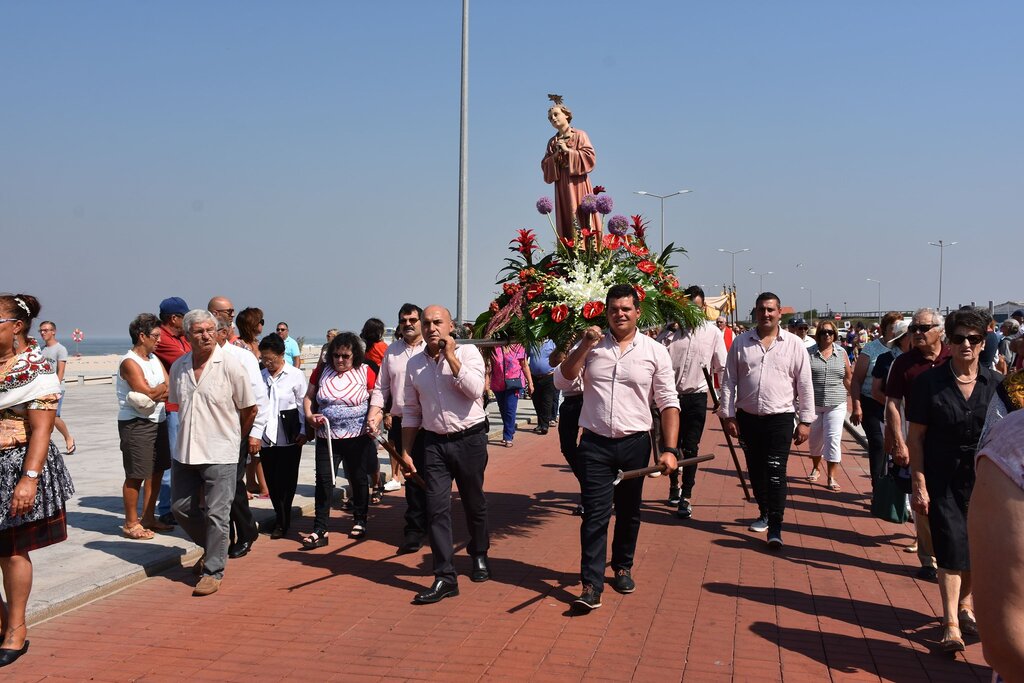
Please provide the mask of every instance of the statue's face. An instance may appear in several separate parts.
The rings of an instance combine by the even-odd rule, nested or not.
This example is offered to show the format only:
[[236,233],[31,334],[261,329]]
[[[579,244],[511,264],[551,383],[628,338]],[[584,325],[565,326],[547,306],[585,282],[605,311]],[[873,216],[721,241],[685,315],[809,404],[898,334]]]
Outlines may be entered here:
[[565,129],[569,124],[568,120],[563,110],[559,107],[555,107],[548,111],[548,118],[553,127],[559,130]]

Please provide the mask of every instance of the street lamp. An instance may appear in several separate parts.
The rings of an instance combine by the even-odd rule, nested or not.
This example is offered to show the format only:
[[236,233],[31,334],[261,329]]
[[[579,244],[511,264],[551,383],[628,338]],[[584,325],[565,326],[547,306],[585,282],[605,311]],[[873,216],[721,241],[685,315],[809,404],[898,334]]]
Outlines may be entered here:
[[941,314],[942,279],[943,277],[943,260],[944,248],[953,246],[959,243],[957,241],[945,243],[942,239],[937,242],[929,242],[930,245],[940,248],[940,264],[939,273],[938,296],[938,310]]
[[636,194],[658,198],[661,200],[661,250],[664,251],[665,245],[665,231],[664,208],[664,200],[670,197],[682,194],[690,193],[693,191],[689,189],[683,189],[667,195],[659,195],[644,191],[635,191]]
[[752,269],[748,269],[748,272],[753,275],[760,277],[759,284],[759,294],[764,292],[763,285],[763,277],[767,275],[772,275],[774,271],[769,271],[761,273],[756,272]]
[[800,289],[808,291],[808,315],[810,318],[813,308],[813,292],[811,287],[800,286]]
[[732,279],[731,284],[735,290],[736,285],[735,278],[735,255],[739,253],[749,252],[751,250],[749,248],[745,248],[738,250],[727,250],[722,248],[718,248],[717,251],[724,253],[730,254],[732,263]]
[[866,280],[867,281],[876,283],[878,287],[878,319],[879,325],[881,322],[882,313],[881,310],[881,281],[868,277]]

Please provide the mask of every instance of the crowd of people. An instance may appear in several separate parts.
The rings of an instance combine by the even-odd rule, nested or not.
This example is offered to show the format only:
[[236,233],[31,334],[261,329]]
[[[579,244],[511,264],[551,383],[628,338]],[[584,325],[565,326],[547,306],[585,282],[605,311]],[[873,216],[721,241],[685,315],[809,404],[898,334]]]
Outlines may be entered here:
[[[261,533],[248,503],[252,496],[267,496],[275,510],[270,539],[290,538],[302,447],[314,441],[315,509],[311,532],[295,539],[307,551],[328,545],[338,468],[343,468],[349,486],[347,536],[357,541],[371,534],[370,507],[383,490],[405,489],[406,512],[401,554],[430,545],[435,580],[412,600],[425,605],[459,594],[451,509],[452,484],[458,485],[469,537],[470,581],[490,580],[488,514],[484,480],[488,457],[487,400],[498,402],[504,448],[515,443],[517,400],[528,392],[536,408],[538,436],[557,426],[558,445],[579,486],[581,592],[571,607],[581,614],[601,607],[612,511],[611,588],[625,595],[637,590],[633,569],[644,477],[615,481],[618,474],[655,463],[670,479],[668,503],[681,521],[693,517],[698,453],[713,386],[722,389],[718,416],[727,435],[740,442],[759,512],[748,530],[766,534],[769,550],[782,549],[791,447],[808,442],[812,484],[824,476],[827,491],[838,492],[844,419],[865,429],[872,487],[888,476],[903,480],[913,512],[921,580],[937,580],[943,609],[942,650],[962,651],[965,637],[982,636],[986,654],[1004,672],[1020,671],[1020,637],[994,630],[1013,616],[985,582],[972,581],[972,562],[983,576],[1017,576],[999,557],[1002,550],[1024,557],[1024,541],[996,537],[976,517],[1022,524],[1021,510],[1006,507],[1022,495],[1021,406],[1024,402],[1021,310],[997,328],[987,311],[969,307],[943,315],[920,308],[909,321],[893,311],[874,326],[854,325],[852,338],[828,319],[813,326],[796,316],[783,328],[781,299],[768,291],[757,296],[749,330],[720,318],[691,327],[673,321],[661,330],[639,331],[640,301],[635,289],[625,284],[607,291],[604,325],[588,327],[572,349],[526,348],[514,340],[488,346],[459,343],[450,311],[441,306],[402,305],[390,344],[382,320],[370,318],[359,334],[332,329],[308,380],[300,349],[283,321],[266,336],[260,308],[236,309],[227,297],[212,297],[206,308],[192,309],[178,296],[161,301],[158,315],[140,313],[128,325],[131,344],[116,373],[117,423],[124,469],[124,536],[142,541],[179,526],[205,552],[195,566],[194,596],[218,592],[229,560],[246,556]],[[31,580],[30,551],[66,539],[64,504],[74,491],[60,452],[50,440],[60,405],[63,362],[52,321],[40,323],[41,348],[27,335],[41,307],[32,296],[0,294],[0,504],[10,509],[0,526],[0,564],[5,584],[0,667],[27,652],[24,618]],[[1002,500],[986,500],[978,514],[970,505],[976,482],[1004,491]],[[381,477],[379,445],[391,457],[391,480]],[[703,308],[704,292],[695,286],[685,291],[694,304]],[[66,451],[76,449],[65,428]]]

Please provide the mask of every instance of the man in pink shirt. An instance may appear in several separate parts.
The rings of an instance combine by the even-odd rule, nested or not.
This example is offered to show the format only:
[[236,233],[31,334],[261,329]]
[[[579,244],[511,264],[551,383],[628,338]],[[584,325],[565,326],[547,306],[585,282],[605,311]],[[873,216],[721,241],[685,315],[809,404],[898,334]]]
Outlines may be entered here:
[[[693,330],[678,325],[662,334],[659,339],[669,350],[675,376],[675,382],[680,404],[680,429],[678,446],[683,458],[696,457],[706,420],[708,391],[705,369],[717,376],[724,366],[727,353],[722,332],[712,323],[706,320]],[[673,472],[670,476],[670,490],[668,503],[677,507],[677,517],[688,520],[692,515],[691,499],[697,470],[696,464],[682,468],[682,488],[679,487],[679,473]],[[685,292],[694,304],[703,310],[705,297],[701,286],[691,286]]]
[[586,613],[601,606],[609,520],[614,502],[616,517],[611,564],[615,577],[611,586],[623,595],[636,590],[631,571],[639,529],[643,478],[613,484],[618,471],[647,467],[651,454],[652,400],[661,412],[662,437],[668,446],[660,446],[659,463],[667,473],[676,470],[679,406],[673,378],[671,360],[665,347],[637,330],[640,300],[630,284],[611,286],[606,297],[606,316],[610,331],[605,334],[596,325],[587,329],[581,342],[555,372],[555,386],[562,391],[570,390],[578,378],[583,384],[583,403],[579,424],[584,429],[577,453],[584,513],[581,528],[581,597],[573,602],[573,610]]
[[[409,360],[423,352],[425,345],[421,329],[422,310],[416,304],[404,303],[398,314],[398,328],[401,338],[389,345],[380,366],[380,372],[373,391],[378,403],[386,408],[383,419],[389,438],[398,452],[402,453],[403,413],[405,380]],[[407,507],[405,517],[404,540],[399,549],[401,554],[419,551],[428,532],[427,520],[426,493],[422,488],[409,483],[405,488]],[[423,430],[418,428],[411,452],[414,464],[418,470],[423,468]],[[369,419],[374,432],[379,422],[380,410],[374,407],[370,409]]]
[[444,307],[433,305],[424,310],[422,320],[423,337],[427,341],[423,352],[409,359],[406,370],[402,422],[402,468],[407,472],[417,472],[413,451],[418,432],[422,426],[424,449],[422,471],[427,487],[427,515],[435,578],[431,588],[417,594],[414,600],[417,604],[430,604],[459,594],[453,555],[451,516],[451,488],[453,480],[457,483],[471,537],[467,549],[472,559],[471,581],[487,581],[491,576],[486,554],[489,548],[486,500],[483,489],[484,471],[488,460],[485,415],[482,398],[485,384],[483,357],[474,345],[457,346],[452,334],[454,327],[450,312]]
[[[798,445],[808,440],[810,423],[815,419],[814,399],[808,353],[799,336],[780,329],[781,304],[777,295],[766,291],[757,297],[754,312],[756,327],[736,337],[727,357],[720,412],[726,432],[733,438],[742,437],[750,479],[761,514],[748,528],[755,532],[768,532],[768,547],[776,551],[783,546],[781,531],[787,492],[786,470],[791,441]],[[799,423],[795,430],[792,425],[799,404]]]

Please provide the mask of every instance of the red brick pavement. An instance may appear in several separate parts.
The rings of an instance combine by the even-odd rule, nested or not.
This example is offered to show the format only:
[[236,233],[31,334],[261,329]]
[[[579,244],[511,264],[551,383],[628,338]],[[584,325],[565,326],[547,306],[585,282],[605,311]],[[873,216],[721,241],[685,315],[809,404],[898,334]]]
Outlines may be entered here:
[[[557,452],[556,436],[518,435],[514,449],[491,448],[487,480],[491,513],[493,581],[481,584],[460,580],[461,596],[430,606],[410,605],[411,594],[429,584],[429,551],[396,557],[403,505],[394,493],[371,512],[369,540],[354,544],[335,532],[328,547],[308,553],[299,551],[294,540],[261,538],[247,558],[230,561],[222,591],[207,598],[190,598],[192,575],[183,568],[151,579],[32,628],[30,653],[3,673],[15,680],[183,681],[316,680],[361,681],[417,679],[461,680],[814,681],[982,681],[989,676],[977,642],[955,660],[937,653],[939,601],[937,585],[913,580],[917,556],[901,552],[910,530],[874,520],[864,509],[869,482],[860,448],[847,440],[840,494],[802,482],[809,460],[793,457],[784,552],[768,554],[762,536],[745,531],[756,508],[744,502],[717,421],[710,418],[701,451],[718,454],[698,475],[693,521],[678,522],[662,502],[668,490],[664,479],[648,480],[634,574],[639,589],[628,597],[605,591],[603,608],[583,617],[570,616],[566,604],[578,591],[578,518],[573,517],[575,482]],[[460,510],[456,509],[458,539],[465,539]],[[335,530],[346,530],[348,519],[332,518]],[[459,553],[460,570],[468,572],[469,558]]]

